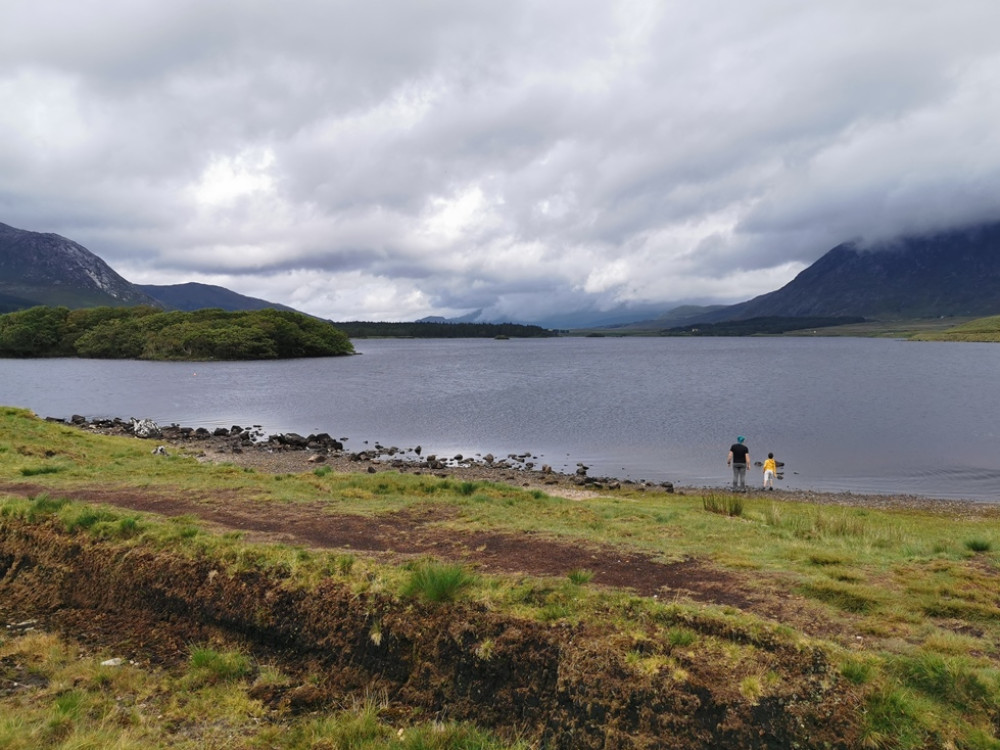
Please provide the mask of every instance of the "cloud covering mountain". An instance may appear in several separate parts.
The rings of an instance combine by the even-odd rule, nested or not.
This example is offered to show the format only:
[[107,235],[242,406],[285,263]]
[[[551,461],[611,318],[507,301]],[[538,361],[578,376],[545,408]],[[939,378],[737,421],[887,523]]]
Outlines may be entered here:
[[410,320],[434,314],[453,318],[482,308],[484,317],[535,320],[563,310],[739,301],[779,288],[830,248],[849,239],[872,243],[891,237],[1000,219],[1000,41],[1000,6],[989,0],[789,3],[784,0],[681,2],[558,0],[549,2],[249,1],[193,2],[16,0],[0,9],[0,222],[74,238],[135,283],[168,284],[198,280],[332,319]]

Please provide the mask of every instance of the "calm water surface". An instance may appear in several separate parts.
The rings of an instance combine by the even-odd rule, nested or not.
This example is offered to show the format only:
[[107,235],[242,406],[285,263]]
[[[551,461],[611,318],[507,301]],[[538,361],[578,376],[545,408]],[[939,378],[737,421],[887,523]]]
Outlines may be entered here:
[[989,344],[918,343],[876,339],[706,339],[567,338],[544,340],[453,340],[355,341],[358,357],[255,363],[154,363],[87,360],[1,361],[0,403],[30,408],[41,416],[148,417],[158,422],[207,427],[258,424],[267,432],[325,432],[348,439],[347,447],[360,450],[367,441],[449,455],[531,453],[537,461],[571,473],[579,461],[590,467],[590,474],[718,487],[730,480],[724,457],[737,434],[746,435],[753,460],[762,460],[769,450],[787,465],[779,487],[862,492],[902,492],[939,497],[1000,501],[1000,463],[995,455],[1000,412],[1000,346]]

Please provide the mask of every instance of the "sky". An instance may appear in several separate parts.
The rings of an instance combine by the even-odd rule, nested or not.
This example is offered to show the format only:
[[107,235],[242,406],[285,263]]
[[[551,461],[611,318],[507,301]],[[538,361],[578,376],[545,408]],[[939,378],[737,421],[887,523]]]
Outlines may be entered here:
[[0,222],[22,229],[61,234],[95,252],[129,281],[143,284],[208,283],[334,320],[409,320],[436,316],[536,322],[558,313],[739,302],[780,287],[835,245],[953,228],[1000,219],[1000,7],[996,0],[364,0],[5,0],[0,8]]

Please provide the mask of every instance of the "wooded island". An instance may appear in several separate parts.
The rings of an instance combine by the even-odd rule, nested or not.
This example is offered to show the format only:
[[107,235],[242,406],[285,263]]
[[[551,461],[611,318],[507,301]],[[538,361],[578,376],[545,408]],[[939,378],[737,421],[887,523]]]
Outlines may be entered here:
[[38,306],[0,316],[0,357],[17,358],[68,357],[155,360],[252,360],[334,356],[354,354],[354,349],[347,335],[329,323],[300,313],[270,309],[230,312],[219,309],[206,309],[190,312],[166,312],[150,306],[77,308]]

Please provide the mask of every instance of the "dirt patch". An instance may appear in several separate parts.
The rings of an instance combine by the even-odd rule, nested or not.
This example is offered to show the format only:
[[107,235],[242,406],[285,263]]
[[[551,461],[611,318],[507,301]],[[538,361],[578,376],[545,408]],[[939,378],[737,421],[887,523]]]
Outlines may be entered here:
[[[70,494],[75,500],[172,517],[191,516],[226,531],[244,531],[248,540],[281,543],[325,550],[344,550],[389,561],[424,556],[466,564],[484,573],[522,574],[530,576],[564,578],[573,570],[588,570],[595,584],[631,590],[641,595],[668,598],[686,597],[701,602],[753,609],[753,604],[744,592],[750,587],[739,577],[692,559],[667,565],[642,554],[606,546],[570,544],[528,533],[466,532],[440,527],[451,515],[447,508],[434,505],[371,517],[352,514],[332,514],[323,503],[263,503],[242,501],[233,493],[213,493],[211,498],[159,490],[136,492],[112,488],[80,487]],[[0,493],[34,497],[45,490],[40,486],[27,483],[0,483]]]

